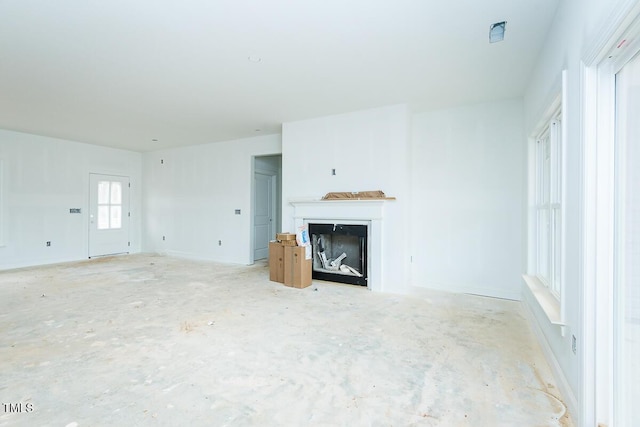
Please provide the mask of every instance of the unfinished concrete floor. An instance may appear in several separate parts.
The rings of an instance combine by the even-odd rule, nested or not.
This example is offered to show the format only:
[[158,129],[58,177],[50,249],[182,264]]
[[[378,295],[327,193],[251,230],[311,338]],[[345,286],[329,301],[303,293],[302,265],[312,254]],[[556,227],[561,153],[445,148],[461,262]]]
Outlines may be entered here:
[[571,425],[549,369],[517,302],[433,292],[422,298],[373,293],[362,287],[319,282],[301,291],[269,281],[267,265],[232,266],[149,255],[133,255],[29,269],[0,272],[0,400],[0,425],[94,426],[98,425],[309,426],[538,426]]

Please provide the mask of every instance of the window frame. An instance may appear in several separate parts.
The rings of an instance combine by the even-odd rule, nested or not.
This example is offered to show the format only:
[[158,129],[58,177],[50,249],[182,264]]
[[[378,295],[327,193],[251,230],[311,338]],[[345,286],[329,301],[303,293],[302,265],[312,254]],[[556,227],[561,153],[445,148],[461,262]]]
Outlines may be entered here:
[[[535,275],[557,300],[561,300],[562,290],[562,279],[563,247],[562,243],[563,225],[563,168],[562,109],[560,105],[552,114],[543,130],[535,139],[534,177],[535,183],[535,206],[535,262],[534,267]],[[547,220],[545,225],[541,220],[541,215]],[[546,225],[547,231],[543,234],[542,228]]]
[[[620,417],[622,400],[616,398],[620,390],[617,383],[620,375],[619,320],[616,316],[616,308],[620,305],[619,281],[620,243],[617,238],[619,231],[619,164],[620,158],[616,109],[617,74],[640,50],[640,4],[626,10],[620,9],[619,19],[612,19],[602,38],[584,57],[581,66],[585,104],[583,108],[583,196],[582,238],[584,246],[581,263],[581,278],[584,284],[583,299],[583,321],[585,326],[583,368],[585,378],[582,393],[586,396],[581,416],[585,421],[594,424],[620,424],[624,422]],[[620,43],[629,39],[630,43]]]
[[5,195],[6,189],[5,191],[4,168],[4,162],[2,158],[0,158],[0,248],[5,246],[4,238],[5,222],[5,216],[4,207]]
[[[528,214],[527,272],[522,276],[526,285],[534,299],[546,316],[550,324],[558,326],[560,335],[564,337],[566,330],[565,312],[566,300],[564,296],[565,260],[565,225],[566,167],[567,115],[567,70],[562,70],[559,88],[548,104],[548,108],[541,114],[541,118],[528,139],[528,177],[527,182]],[[557,152],[557,158],[555,200],[551,200],[550,185],[549,190],[548,214],[551,222],[551,214],[555,209],[558,219],[559,225],[553,252],[555,265],[554,271],[555,279],[555,290],[543,274],[539,274],[539,240],[538,209],[539,205],[538,184],[539,175],[536,170],[537,142],[544,137],[547,130],[551,126],[552,120],[557,120],[554,138],[560,143],[556,144]]]
[[[611,191],[613,195],[613,202],[611,206],[613,255],[611,284],[613,340],[612,386],[611,395],[613,424],[623,426],[636,425],[629,415],[638,415],[629,411],[633,404],[626,396],[637,394],[637,390],[628,390],[631,380],[627,368],[629,368],[628,349],[632,346],[629,334],[629,327],[632,317],[629,313],[627,304],[634,299],[635,295],[631,294],[627,274],[629,251],[630,231],[628,222],[629,206],[638,207],[629,203],[629,184],[636,184],[629,179],[630,161],[628,151],[634,140],[629,137],[624,126],[625,122],[619,119],[632,117],[618,102],[620,98],[619,88],[629,81],[629,74],[625,74],[626,82],[620,76],[626,66],[638,61],[634,66],[638,67],[640,63],[640,44],[636,37],[624,54],[612,59],[613,63],[610,69],[612,73],[615,115],[611,124],[613,128],[612,152],[613,170],[613,179]],[[640,34],[640,18],[636,23],[635,34]],[[631,154],[638,156],[638,152]]]

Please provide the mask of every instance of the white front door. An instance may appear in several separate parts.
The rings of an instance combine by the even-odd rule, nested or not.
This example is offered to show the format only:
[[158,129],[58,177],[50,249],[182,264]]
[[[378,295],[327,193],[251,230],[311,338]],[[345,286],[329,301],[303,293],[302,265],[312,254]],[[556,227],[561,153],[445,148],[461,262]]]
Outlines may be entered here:
[[129,177],[94,174],[90,174],[89,236],[89,257],[117,254],[129,252]]
[[275,176],[256,172],[255,175],[254,198],[254,260],[267,258],[269,241],[275,238],[273,226],[273,219],[275,206],[274,201]]

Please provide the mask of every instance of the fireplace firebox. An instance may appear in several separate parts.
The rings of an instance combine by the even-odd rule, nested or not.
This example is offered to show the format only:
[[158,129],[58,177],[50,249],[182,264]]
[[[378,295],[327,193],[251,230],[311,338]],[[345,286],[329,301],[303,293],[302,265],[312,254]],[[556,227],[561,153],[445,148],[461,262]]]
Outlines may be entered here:
[[324,280],[357,285],[367,286],[367,273],[368,269],[367,262],[367,225],[308,223],[308,230],[312,245],[312,278],[320,280]]

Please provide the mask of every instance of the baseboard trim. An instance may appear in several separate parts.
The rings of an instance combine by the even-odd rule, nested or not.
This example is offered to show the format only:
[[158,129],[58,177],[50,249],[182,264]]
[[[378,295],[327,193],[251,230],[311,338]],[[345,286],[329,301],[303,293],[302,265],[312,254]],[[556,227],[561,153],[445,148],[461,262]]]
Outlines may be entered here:
[[581,411],[579,411],[578,402],[568,381],[544,335],[543,331],[539,325],[533,312],[527,303],[526,297],[521,303],[522,310],[538,341],[543,351],[544,356],[551,368],[553,376],[556,380],[559,390],[567,406],[567,408],[575,424],[579,425],[578,421],[581,415]]
[[476,295],[476,296],[497,298],[518,301],[522,300],[522,294],[518,291],[506,291],[494,288],[484,287],[463,286],[430,284],[429,286],[421,286],[411,285],[406,287],[402,293],[409,294],[418,294],[422,291],[438,291],[452,293]]
[[168,251],[157,252],[158,254],[172,257],[190,260],[195,261],[202,261],[219,263],[223,264],[242,265],[252,265],[247,263],[242,263],[226,259],[216,259],[211,256],[203,256],[199,254],[195,253],[180,251],[170,250],[166,250]]

